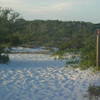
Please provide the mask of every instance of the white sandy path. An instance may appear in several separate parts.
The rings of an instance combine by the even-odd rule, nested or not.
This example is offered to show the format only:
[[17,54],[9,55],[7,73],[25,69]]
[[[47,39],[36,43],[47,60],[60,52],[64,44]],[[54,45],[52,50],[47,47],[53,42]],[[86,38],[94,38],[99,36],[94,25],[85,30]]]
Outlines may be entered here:
[[[49,67],[49,66],[45,68],[40,67],[38,68],[29,68],[17,69],[11,70],[13,69],[9,69],[3,70],[5,69],[0,69],[0,99],[5,100],[88,100],[88,98],[84,97],[87,93],[87,91],[89,84],[100,84],[100,73],[98,73],[94,74],[90,69],[82,71],[77,68],[78,69],[75,69],[71,67],[66,68],[64,67]],[[22,56],[18,55],[17,56],[19,57],[13,56],[11,57],[15,59],[18,60],[22,60],[23,58]],[[26,55],[23,57],[26,61],[30,59],[31,60],[32,55]],[[24,63],[20,65],[23,66],[27,63]],[[6,66],[10,67],[9,64]],[[17,62],[15,65],[16,66],[17,66]],[[5,65],[0,65],[0,66],[4,66]],[[26,56],[28,57],[26,58],[25,58]],[[34,56],[33,59],[35,59]],[[16,59],[19,58],[21,59]],[[14,66],[14,64],[12,65]],[[45,56],[44,57],[45,59]],[[48,59],[49,61],[49,58]]]

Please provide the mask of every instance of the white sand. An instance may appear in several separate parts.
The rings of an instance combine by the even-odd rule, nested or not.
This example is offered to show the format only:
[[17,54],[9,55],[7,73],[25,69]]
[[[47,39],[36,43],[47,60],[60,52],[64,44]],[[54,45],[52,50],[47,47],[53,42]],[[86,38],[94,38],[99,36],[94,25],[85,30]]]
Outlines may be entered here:
[[[100,84],[100,73],[98,73],[94,74],[90,69],[82,71],[79,69],[74,69],[70,67],[67,68],[63,67],[48,66],[44,68],[42,67],[35,68],[35,67],[24,68],[26,67],[20,69],[19,67],[15,69],[9,69],[11,68],[4,69],[0,69],[0,100],[88,100],[88,98],[84,96],[87,95],[87,91],[89,84]],[[13,64],[3,65],[0,65],[0,67],[6,66],[11,67],[11,65],[13,65],[13,67],[22,66],[26,66],[25,63],[21,63],[21,62],[18,64],[15,62],[13,60],[17,60],[21,61],[24,59],[25,62],[32,60],[32,61],[39,60],[52,60],[54,59],[49,57],[51,56],[37,55],[31,55],[27,54],[23,56],[21,55],[10,55],[10,59],[11,57]],[[31,65],[30,63],[30,66],[32,66],[35,64]]]

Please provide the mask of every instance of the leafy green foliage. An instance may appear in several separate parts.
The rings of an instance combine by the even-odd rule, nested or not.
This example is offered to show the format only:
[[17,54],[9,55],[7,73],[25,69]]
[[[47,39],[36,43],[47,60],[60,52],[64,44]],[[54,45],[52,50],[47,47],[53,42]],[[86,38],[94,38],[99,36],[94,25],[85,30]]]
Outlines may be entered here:
[[88,89],[88,95],[89,93],[88,97],[89,95],[89,100],[99,100],[100,96],[100,86],[94,86],[96,85],[91,86],[91,84]]
[[81,49],[81,66],[84,65],[83,67],[89,67],[96,66],[96,36],[93,35],[87,38],[86,39],[84,43],[84,48]]
[[[40,20],[30,21],[21,20],[23,21],[17,22],[16,26],[17,28],[18,26],[17,31],[20,35],[20,39],[22,40],[23,45],[29,44],[31,45],[38,46],[42,46],[57,47],[61,49],[74,48],[78,48],[78,49],[82,47],[83,47],[83,40],[88,36],[91,34],[93,34],[92,30],[94,27],[95,26],[91,23],[81,22],[76,22],[72,21],[68,22],[64,22],[56,20],[50,20],[44,21]],[[20,24],[21,22],[22,24],[22,25]],[[22,27],[23,25],[23,29]]]
[[9,61],[9,58],[7,54],[5,54],[5,48],[11,47],[12,45],[15,46],[19,43],[19,37],[17,37],[14,35],[13,35],[15,31],[15,23],[19,16],[19,14],[10,9],[0,8],[0,63],[4,63]]
[[7,55],[0,55],[0,63],[3,63],[4,64],[9,62],[9,56]]

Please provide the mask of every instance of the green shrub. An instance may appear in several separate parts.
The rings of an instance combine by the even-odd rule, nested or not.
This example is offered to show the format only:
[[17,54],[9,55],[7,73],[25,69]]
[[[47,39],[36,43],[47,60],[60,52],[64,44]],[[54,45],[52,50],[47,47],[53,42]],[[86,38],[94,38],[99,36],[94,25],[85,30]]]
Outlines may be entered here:
[[9,56],[7,55],[0,55],[0,62],[1,64],[5,64],[9,62]]
[[96,85],[91,86],[91,84],[88,89],[88,92],[89,100],[98,100],[100,97],[100,86],[94,86]]

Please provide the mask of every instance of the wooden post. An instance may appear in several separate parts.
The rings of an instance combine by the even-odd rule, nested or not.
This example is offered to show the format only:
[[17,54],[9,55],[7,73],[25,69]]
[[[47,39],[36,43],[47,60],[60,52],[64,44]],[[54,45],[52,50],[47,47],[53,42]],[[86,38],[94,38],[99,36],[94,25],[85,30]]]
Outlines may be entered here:
[[96,56],[96,65],[99,69],[100,65],[100,29],[98,29],[96,30],[97,36],[97,40],[96,49],[97,47]]

